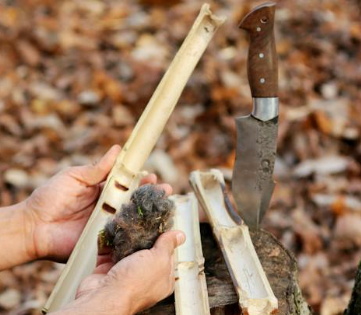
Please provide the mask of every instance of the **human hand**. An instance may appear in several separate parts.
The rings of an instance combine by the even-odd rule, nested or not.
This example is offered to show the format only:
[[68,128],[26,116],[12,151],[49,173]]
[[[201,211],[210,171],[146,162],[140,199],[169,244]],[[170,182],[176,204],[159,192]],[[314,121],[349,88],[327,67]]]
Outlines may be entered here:
[[[34,253],[34,258],[47,258],[59,261],[64,261],[68,258],[74,247],[90,215],[93,210],[101,191],[102,185],[111,169],[120,151],[120,147],[115,145],[106,153],[100,161],[94,164],[83,166],[70,167],[59,173],[52,178],[44,185],[35,190],[31,196],[26,200],[26,210],[27,220],[31,226],[30,230],[32,230],[31,247]],[[150,175],[143,179],[141,184],[150,183],[156,183],[156,175]],[[170,189],[170,185],[165,185],[166,189]]]
[[104,256],[100,256],[99,264],[93,274],[84,279],[78,289],[76,300],[68,305],[64,311],[64,314],[72,314],[85,313],[89,314],[126,315],[132,315],[150,307],[171,294],[174,289],[174,277],[173,254],[176,247],[184,243],[185,239],[183,232],[177,231],[171,231],[163,234],[158,238],[153,248],[148,250],[141,250],[123,259],[115,265]]

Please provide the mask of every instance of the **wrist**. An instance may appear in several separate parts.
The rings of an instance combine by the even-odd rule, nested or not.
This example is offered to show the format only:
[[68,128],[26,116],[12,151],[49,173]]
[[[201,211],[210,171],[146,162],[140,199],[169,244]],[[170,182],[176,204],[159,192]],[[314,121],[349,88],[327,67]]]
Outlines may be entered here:
[[37,258],[34,245],[33,220],[27,213],[26,208],[26,202],[20,202],[22,203],[0,209],[0,242],[2,245],[2,249],[5,254],[0,261],[0,270],[8,268],[27,262],[31,261]]
[[36,249],[35,238],[35,232],[36,226],[34,218],[32,213],[30,209],[28,208],[27,199],[19,204],[18,203],[19,209],[18,209],[20,218],[21,216],[21,220],[23,227],[22,229],[23,231],[24,246],[26,253],[27,261],[35,260],[40,258],[38,254]]
[[25,218],[25,228],[28,236],[27,243],[28,252],[32,255],[33,259],[47,259],[52,260],[53,255],[55,254],[58,249],[51,246],[54,242],[53,238],[51,234],[51,227],[49,222],[43,220],[39,215],[42,211],[37,208],[37,202],[34,202],[34,193],[23,202],[23,214]]
[[[24,220],[24,231],[26,231],[27,239],[25,240],[26,244],[27,252],[28,250],[29,255],[33,257],[33,260],[46,258],[46,254],[39,244],[39,229],[40,223],[32,205],[31,200],[32,196],[23,201],[21,211],[22,209]],[[43,240],[44,244],[48,241],[45,237]]]

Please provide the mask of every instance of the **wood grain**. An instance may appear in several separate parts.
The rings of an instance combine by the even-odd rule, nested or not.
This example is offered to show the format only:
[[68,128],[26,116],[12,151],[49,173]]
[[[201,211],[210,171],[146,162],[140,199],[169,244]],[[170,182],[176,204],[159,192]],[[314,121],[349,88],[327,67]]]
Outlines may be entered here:
[[241,22],[239,27],[247,31],[250,37],[250,43],[248,55],[248,77],[252,95],[254,97],[277,97],[278,91],[278,67],[274,33],[275,7],[275,3],[268,3],[257,7],[246,16]]

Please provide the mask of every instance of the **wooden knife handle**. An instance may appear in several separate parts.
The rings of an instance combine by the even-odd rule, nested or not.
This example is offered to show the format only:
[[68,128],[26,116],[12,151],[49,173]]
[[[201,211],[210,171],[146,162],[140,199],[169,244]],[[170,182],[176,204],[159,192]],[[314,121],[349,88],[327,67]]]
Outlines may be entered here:
[[249,33],[250,39],[250,44],[248,56],[248,75],[252,96],[258,98],[273,97],[277,97],[278,91],[278,72],[277,57],[274,34],[275,3],[267,3],[257,7],[246,16],[239,25],[240,28],[245,30]]

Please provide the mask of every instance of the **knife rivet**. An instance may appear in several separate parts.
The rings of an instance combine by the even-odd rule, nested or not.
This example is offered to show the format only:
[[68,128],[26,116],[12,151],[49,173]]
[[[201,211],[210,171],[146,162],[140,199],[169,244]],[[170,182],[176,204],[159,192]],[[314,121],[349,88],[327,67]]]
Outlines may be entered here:
[[261,78],[260,81],[261,84],[264,84],[266,80],[263,78]]
[[257,29],[257,32],[259,32],[261,31],[261,27],[257,27],[256,31]]
[[264,54],[262,53],[260,53],[259,56],[259,58],[262,58],[260,59],[264,58]]

